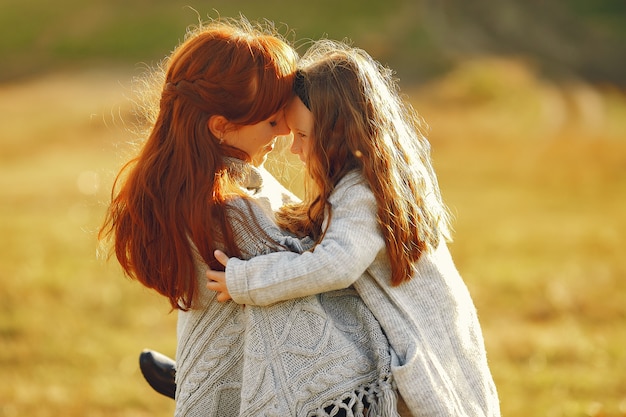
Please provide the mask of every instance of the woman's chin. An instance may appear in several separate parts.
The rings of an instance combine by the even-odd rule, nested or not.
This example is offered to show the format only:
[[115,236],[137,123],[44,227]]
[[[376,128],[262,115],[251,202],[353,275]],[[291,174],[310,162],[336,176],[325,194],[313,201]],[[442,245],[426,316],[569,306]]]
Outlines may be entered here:
[[256,156],[252,158],[252,165],[259,167],[263,165],[266,162],[269,152],[270,151],[263,153]]

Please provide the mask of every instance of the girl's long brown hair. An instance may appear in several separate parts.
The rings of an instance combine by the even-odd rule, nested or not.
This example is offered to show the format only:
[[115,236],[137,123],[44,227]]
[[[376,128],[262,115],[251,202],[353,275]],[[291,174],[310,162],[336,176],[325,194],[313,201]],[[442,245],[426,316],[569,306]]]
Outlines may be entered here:
[[421,119],[409,104],[402,100],[397,84],[390,71],[379,64],[364,51],[339,42],[322,40],[315,43],[300,60],[296,93],[306,94],[314,122],[314,131],[307,167],[311,183],[307,185],[305,199],[302,204],[285,208],[278,216],[281,225],[294,232],[312,235],[319,243],[325,234],[322,226],[325,214],[332,213],[329,197],[337,184],[348,172],[357,169],[362,172],[376,198],[378,223],[385,239],[392,269],[391,284],[396,285],[413,278],[415,264],[424,252],[435,249],[441,238],[449,238],[449,216],[441,198],[437,181],[430,159],[430,146],[424,135]]
[[281,109],[292,95],[293,77],[298,56],[294,50],[269,24],[254,26],[243,18],[238,21],[226,20],[214,21],[190,31],[185,40],[157,70],[155,79],[161,78],[159,101],[154,108],[144,107],[145,115],[152,124],[147,138],[138,155],[125,165],[117,176],[112,193],[112,199],[99,235],[100,241],[113,240],[112,248],[125,273],[168,298],[172,307],[185,310],[192,306],[196,286],[193,257],[194,245],[203,260],[216,270],[221,267],[213,258],[213,251],[220,246],[234,257],[240,253],[234,240],[226,217],[224,201],[231,187],[223,160],[223,156],[250,157],[236,149],[221,146],[208,127],[209,117],[220,114],[236,125],[251,125],[267,119]]

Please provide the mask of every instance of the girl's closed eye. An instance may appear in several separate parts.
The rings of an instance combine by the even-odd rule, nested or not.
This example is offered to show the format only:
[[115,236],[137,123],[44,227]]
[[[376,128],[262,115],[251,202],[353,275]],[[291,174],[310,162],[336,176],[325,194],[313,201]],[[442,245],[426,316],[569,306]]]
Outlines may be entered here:
[[278,124],[278,122],[274,120],[273,120],[269,122],[270,126],[272,127],[276,127]]

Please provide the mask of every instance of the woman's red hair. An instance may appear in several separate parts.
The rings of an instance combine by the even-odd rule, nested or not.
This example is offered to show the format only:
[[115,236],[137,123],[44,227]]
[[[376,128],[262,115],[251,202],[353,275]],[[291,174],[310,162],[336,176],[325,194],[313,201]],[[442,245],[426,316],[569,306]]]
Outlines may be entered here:
[[240,255],[225,214],[224,202],[228,187],[223,156],[234,156],[248,160],[247,155],[238,150],[221,146],[208,127],[209,117],[219,114],[237,125],[252,125],[267,119],[280,110],[292,95],[293,78],[297,59],[294,49],[279,36],[272,27],[255,27],[243,19],[239,21],[216,21],[190,32],[185,40],[166,61],[158,108],[154,111],[151,130],[138,156],[125,165],[117,176],[112,193],[112,199],[99,235],[100,239],[112,238],[114,252],[126,274],[167,297],[173,308],[185,310],[191,308],[196,288],[194,264],[194,245],[202,258],[214,269],[222,267],[213,258],[213,251],[220,246],[233,256]]

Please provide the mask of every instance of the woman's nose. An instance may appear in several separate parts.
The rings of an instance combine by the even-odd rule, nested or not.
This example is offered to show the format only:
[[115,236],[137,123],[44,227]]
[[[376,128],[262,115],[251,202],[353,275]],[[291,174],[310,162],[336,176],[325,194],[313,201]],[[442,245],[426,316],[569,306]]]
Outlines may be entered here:
[[291,131],[290,130],[287,124],[284,116],[282,116],[277,120],[277,124],[275,128],[275,132],[276,136],[285,136],[289,135]]

